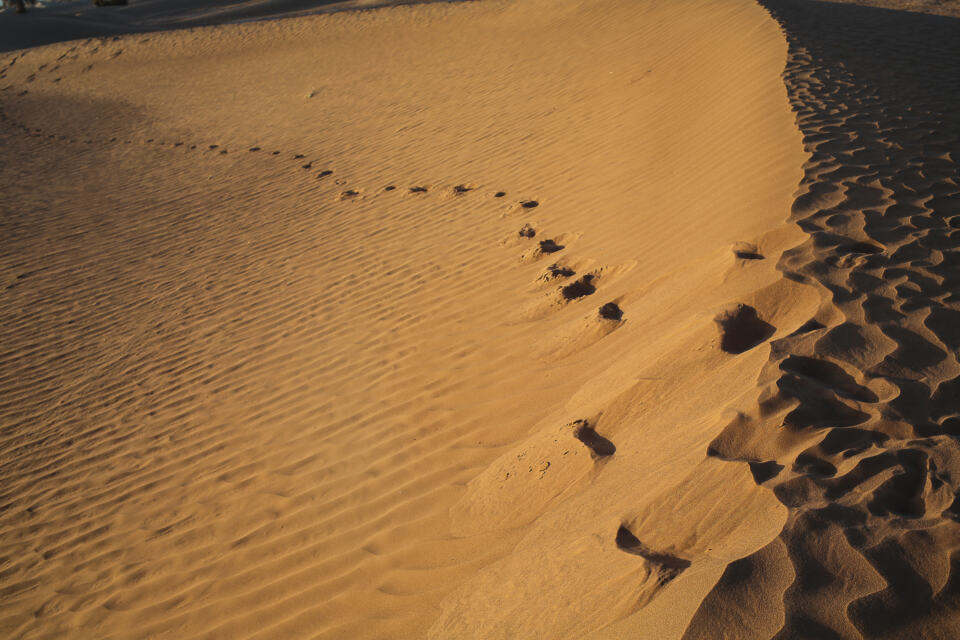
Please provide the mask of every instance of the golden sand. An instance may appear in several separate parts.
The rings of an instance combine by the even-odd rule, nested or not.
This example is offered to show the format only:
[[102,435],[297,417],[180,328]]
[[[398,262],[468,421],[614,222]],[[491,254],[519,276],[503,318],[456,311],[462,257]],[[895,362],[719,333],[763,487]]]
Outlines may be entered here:
[[504,638],[953,638],[958,632],[954,489],[960,482],[958,223],[958,28],[951,19],[804,0],[487,0],[393,6],[258,22],[74,40],[0,55],[0,636],[15,638]]

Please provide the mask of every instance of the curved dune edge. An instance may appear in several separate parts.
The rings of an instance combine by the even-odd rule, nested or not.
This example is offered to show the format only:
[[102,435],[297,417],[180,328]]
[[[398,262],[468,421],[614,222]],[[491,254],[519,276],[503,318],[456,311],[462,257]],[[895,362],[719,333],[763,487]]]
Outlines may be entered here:
[[960,211],[957,56],[960,21],[877,9],[784,0],[763,0],[791,43],[784,79],[810,156],[791,217],[810,237],[784,255],[779,266],[788,278],[818,288],[822,302],[801,332],[773,342],[771,358],[760,380],[764,387],[758,406],[735,417],[711,446],[713,456],[749,462],[757,482],[772,489],[790,513],[782,532],[771,544],[729,566],[696,615],[685,638],[722,637],[946,638],[958,635],[958,550],[960,546],[957,501],[960,359],[960,293],[956,285]]
[[799,330],[821,305],[816,289],[780,276],[776,259],[804,235],[785,221],[805,157],[780,76],[787,43],[767,13],[751,2],[564,2],[531,0],[423,6],[61,44],[0,57],[2,208],[8,251],[0,263],[3,424],[0,507],[0,621],[13,637],[395,638],[400,637],[679,637],[730,564],[763,549],[760,564],[781,562],[775,540],[788,511],[744,466],[704,456],[719,427],[757,402],[756,379],[774,343]]
[[[757,6],[652,3],[645,18],[657,31],[639,33],[644,42],[675,42],[687,59],[673,62],[691,71],[674,75],[671,90],[688,102],[687,109],[664,105],[670,121],[657,122],[660,140],[672,145],[691,126],[698,127],[698,149],[674,148],[645,195],[655,198],[678,193],[668,174],[683,170],[714,186],[727,179],[723,198],[711,198],[711,217],[727,222],[750,219],[755,233],[698,260],[692,257],[704,237],[690,237],[691,260],[649,287],[634,304],[652,313],[637,340],[620,352],[557,411],[541,420],[532,433],[470,481],[465,495],[451,510],[455,534],[517,529],[524,534],[508,556],[480,571],[444,600],[442,614],[430,629],[429,638],[573,638],[680,637],[704,598],[730,563],[770,544],[783,525],[785,512],[766,490],[758,490],[748,469],[703,456],[727,407],[749,406],[756,399],[756,373],[767,354],[764,344],[795,332],[820,305],[816,291],[769,270],[779,253],[804,236],[783,222],[803,154],[780,78],[787,44],[770,18]],[[765,198],[770,216],[751,218],[743,198]],[[714,163],[701,173],[691,169],[718,155],[737,168],[737,178]],[[781,590],[763,601],[782,620]],[[750,186],[734,196],[733,184]],[[756,159],[777,157],[763,167]]]

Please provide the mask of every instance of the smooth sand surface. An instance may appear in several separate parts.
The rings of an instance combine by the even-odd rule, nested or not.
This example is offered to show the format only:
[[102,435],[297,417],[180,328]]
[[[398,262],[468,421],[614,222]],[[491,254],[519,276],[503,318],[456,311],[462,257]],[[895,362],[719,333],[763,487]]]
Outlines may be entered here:
[[62,42],[0,56],[0,565],[0,636],[18,638],[953,638],[958,631],[954,488],[960,476],[958,229],[957,21],[807,0],[486,0],[397,6],[278,20]]

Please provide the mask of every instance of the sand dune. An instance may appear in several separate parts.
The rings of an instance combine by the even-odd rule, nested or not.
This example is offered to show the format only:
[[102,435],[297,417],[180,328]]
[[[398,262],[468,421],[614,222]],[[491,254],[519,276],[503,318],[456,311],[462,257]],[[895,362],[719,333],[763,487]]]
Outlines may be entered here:
[[[0,261],[0,632],[15,638],[474,638],[952,637],[957,353],[953,255],[956,178],[956,25],[941,18],[805,1],[492,1],[428,4],[66,42],[0,55],[0,222],[4,248]],[[231,8],[215,22],[291,8],[277,3]],[[200,19],[171,10],[165,21]]]

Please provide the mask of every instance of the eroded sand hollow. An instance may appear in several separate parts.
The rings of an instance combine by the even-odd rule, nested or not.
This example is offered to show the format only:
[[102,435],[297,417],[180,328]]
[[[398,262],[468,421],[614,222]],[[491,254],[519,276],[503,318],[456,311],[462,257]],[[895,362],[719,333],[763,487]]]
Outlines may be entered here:
[[809,20],[866,18],[879,30],[885,15],[841,6],[809,18],[806,3],[524,0],[428,5],[63,43],[0,57],[0,210],[4,248],[0,261],[0,420],[0,628],[10,637],[151,638],[566,638],[764,637],[895,636],[906,628],[873,623],[886,606],[932,635],[949,628],[954,368],[952,225],[957,137],[942,128],[953,86],[912,94],[914,112],[867,91],[842,39],[814,39]]

